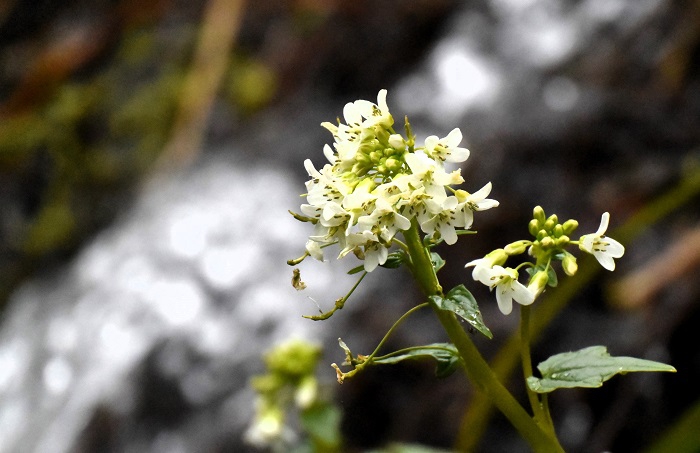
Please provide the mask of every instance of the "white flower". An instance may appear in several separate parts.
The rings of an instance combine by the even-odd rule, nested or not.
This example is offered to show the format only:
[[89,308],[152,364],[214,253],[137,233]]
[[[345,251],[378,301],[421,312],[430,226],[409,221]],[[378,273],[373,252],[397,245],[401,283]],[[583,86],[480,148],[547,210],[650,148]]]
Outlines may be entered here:
[[425,139],[425,153],[432,158],[443,162],[445,161],[458,163],[467,160],[470,154],[469,150],[458,146],[462,139],[462,134],[459,128],[455,128],[445,137],[440,139],[436,136],[430,136]]
[[[329,202],[324,205],[320,219],[321,224],[328,227],[346,225],[351,221],[352,217],[351,213],[347,212],[341,205],[335,202]],[[304,212],[303,205],[302,207],[302,212]]]
[[369,272],[373,271],[376,267],[385,263],[388,257],[388,248],[382,244],[378,242],[373,242],[365,245],[364,250],[364,267],[365,271]]
[[447,244],[452,245],[457,241],[457,235],[455,229],[457,226],[455,209],[457,206],[457,199],[453,195],[445,199],[441,207],[442,209],[434,215],[428,220],[424,222],[420,225],[423,232],[427,234],[432,234],[437,231],[439,232],[440,236]]
[[457,185],[464,182],[459,169],[449,173],[445,172],[441,164],[432,159],[421,151],[416,151],[418,152],[406,154],[404,158],[412,173],[416,177],[420,180],[425,188],[427,193],[432,196],[438,195],[440,192],[444,192],[444,186],[451,185]]
[[[401,213],[408,219],[416,218],[419,224],[426,222],[436,213],[441,211],[441,207],[444,201],[447,197],[444,190],[436,196],[431,196],[427,194],[424,187],[420,187],[414,190],[404,192],[402,198],[399,202],[399,208]],[[437,205],[438,209],[433,209],[435,212],[430,211]]]
[[307,190],[307,200],[310,205],[320,207],[331,201],[342,202],[343,198],[351,191],[351,187],[346,183],[335,176],[332,171],[333,166],[326,164],[320,171],[316,170],[312,162],[306,158],[304,165],[311,179],[305,183]]
[[306,250],[310,256],[319,261],[322,262],[324,261],[323,251],[322,250],[319,243],[313,240],[309,239],[306,243]]
[[358,220],[358,225],[361,229],[365,229],[373,232],[378,231],[381,238],[388,243],[394,236],[398,230],[408,230],[411,225],[410,220],[397,212],[390,203],[383,198],[377,198],[375,208],[370,215],[361,216]]
[[499,202],[495,200],[486,198],[491,191],[492,187],[491,183],[489,182],[475,193],[471,194],[463,190],[456,190],[456,196],[459,202],[458,211],[458,219],[459,226],[467,229],[470,228],[473,222],[473,212],[486,210],[499,206]]
[[518,276],[517,271],[511,268],[504,268],[498,265],[494,265],[488,272],[488,277],[489,285],[492,290],[495,288],[498,307],[503,314],[507,315],[512,312],[512,301],[514,300],[522,305],[529,305],[533,303],[536,296],[517,280]]
[[367,272],[372,272],[377,266],[385,263],[388,256],[388,248],[379,242],[377,236],[369,230],[365,230],[359,233],[352,233],[347,236],[345,246],[341,251],[338,258],[342,258],[350,252],[354,252],[358,257],[364,261],[364,267]]
[[379,91],[377,98],[377,104],[364,100],[359,100],[346,104],[343,110],[344,117],[348,126],[358,128],[371,128],[378,125],[388,128],[394,123],[393,118],[390,113],[386,100],[387,92],[386,88]]
[[604,235],[608,227],[610,214],[606,211],[602,216],[600,225],[598,229],[595,233],[582,236],[579,241],[579,248],[584,251],[593,255],[604,268],[611,271],[615,270],[615,263],[613,258],[619,258],[623,256],[625,249],[620,243],[613,239]]
[[465,265],[465,269],[467,267],[474,266],[474,269],[472,273],[472,277],[475,281],[479,281],[488,286],[491,284],[489,280],[490,274],[489,272],[494,265],[501,265],[505,263],[508,256],[504,249],[496,249],[488,254],[483,258],[473,260]]

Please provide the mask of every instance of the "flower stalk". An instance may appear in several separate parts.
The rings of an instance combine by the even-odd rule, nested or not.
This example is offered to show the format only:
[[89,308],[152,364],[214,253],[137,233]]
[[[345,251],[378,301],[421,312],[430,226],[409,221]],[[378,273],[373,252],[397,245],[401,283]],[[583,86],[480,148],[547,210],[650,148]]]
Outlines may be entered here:
[[[543,431],[498,379],[459,322],[452,313],[433,307],[435,313],[450,339],[459,352],[466,373],[469,378],[481,391],[485,393],[497,408],[504,414],[535,452],[564,452],[556,438]],[[442,294],[442,289],[433,268],[428,251],[423,245],[416,224],[404,233],[411,260],[411,271],[424,295],[429,296]]]

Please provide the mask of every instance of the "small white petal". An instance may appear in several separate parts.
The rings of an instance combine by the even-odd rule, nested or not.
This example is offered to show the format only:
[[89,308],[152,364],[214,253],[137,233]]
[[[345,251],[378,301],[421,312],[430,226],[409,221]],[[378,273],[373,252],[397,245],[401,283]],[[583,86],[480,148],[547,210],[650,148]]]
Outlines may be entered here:
[[509,315],[512,311],[512,299],[511,292],[507,290],[500,288],[496,288],[496,295],[498,306],[500,310],[504,315]]
[[516,301],[522,305],[529,305],[533,303],[535,299],[535,294],[529,290],[523,285],[517,281],[512,282],[513,297]]

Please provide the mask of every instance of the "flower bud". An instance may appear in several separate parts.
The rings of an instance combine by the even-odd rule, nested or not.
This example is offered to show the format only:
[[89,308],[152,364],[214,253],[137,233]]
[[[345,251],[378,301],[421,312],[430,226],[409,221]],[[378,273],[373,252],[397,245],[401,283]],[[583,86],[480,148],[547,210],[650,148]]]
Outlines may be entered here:
[[553,245],[554,247],[554,242],[551,237],[547,236],[540,240],[540,244],[542,248],[551,248]]
[[393,134],[389,137],[388,141],[389,145],[396,150],[402,151],[406,149],[406,144],[404,138],[399,134]]
[[564,234],[562,225],[560,224],[558,224],[554,226],[553,232],[554,236],[558,238],[562,236]]
[[568,276],[572,276],[576,273],[578,266],[577,267],[576,257],[569,252],[565,252],[565,256],[562,260],[562,267],[564,271]]
[[570,236],[577,228],[578,227],[578,223],[577,221],[573,219],[569,219],[562,225],[564,233],[565,234]]
[[371,166],[364,165],[363,163],[358,162],[353,165],[351,172],[354,174],[358,177],[361,177],[367,174],[371,167]]
[[536,206],[533,210],[533,219],[537,220],[539,226],[543,225],[545,221],[545,213],[542,207],[540,206]]
[[567,246],[570,242],[570,238],[565,235],[561,235],[563,236],[559,237],[554,241],[556,246],[559,248],[563,248]]
[[543,270],[535,273],[532,277],[527,287],[527,289],[537,297],[543,292],[547,285],[549,278],[547,271]]
[[543,228],[548,231],[552,231],[554,227],[558,224],[558,217],[554,214],[553,214],[545,221],[544,226]]
[[495,265],[501,265],[505,264],[506,260],[507,260],[508,256],[504,249],[496,249],[491,252],[487,254],[484,258],[486,260],[490,263],[490,267],[493,267]]
[[386,159],[385,164],[388,170],[393,171],[397,171],[401,168],[402,164],[402,162],[395,158],[391,157]]
[[539,222],[535,219],[531,219],[528,225],[528,229],[530,233],[533,237],[537,237],[540,227]]
[[390,133],[383,127],[378,125],[374,127],[374,131],[378,140],[382,145],[387,146],[391,143],[389,141],[390,137]]
[[530,241],[523,240],[517,241],[509,244],[505,246],[504,250],[507,255],[512,256],[521,254],[525,252],[527,248],[531,243]]

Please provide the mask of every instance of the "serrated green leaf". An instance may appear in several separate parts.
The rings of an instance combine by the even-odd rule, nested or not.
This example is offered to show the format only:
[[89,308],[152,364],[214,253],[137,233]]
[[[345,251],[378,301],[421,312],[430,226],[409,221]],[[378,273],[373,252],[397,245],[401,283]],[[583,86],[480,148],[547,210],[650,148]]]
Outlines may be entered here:
[[578,387],[591,388],[601,387],[603,383],[617,374],[624,374],[630,372],[676,372],[675,368],[669,365],[653,361],[624,356],[616,357],[610,356],[605,346],[593,346],[577,351],[557,354],[540,363],[537,367],[543,378],[529,377],[527,383],[531,390],[540,393],[547,393],[560,388],[574,388]]
[[484,323],[482,316],[477,303],[472,294],[462,285],[458,285],[448,292],[444,298],[436,295],[430,296],[431,301],[440,309],[453,312],[466,321],[474,328],[490,339],[494,338],[492,333]]
[[439,254],[435,252],[431,252],[430,255],[431,256],[431,260],[435,273],[437,273],[445,264],[445,262]]
[[432,358],[437,361],[436,376],[441,378],[446,377],[453,373],[457,368],[460,359],[459,354],[455,346],[450,343],[436,343],[428,345],[409,348],[399,351],[395,355],[391,354],[383,357],[371,359],[374,364],[395,364],[405,360],[412,360],[426,358]]

